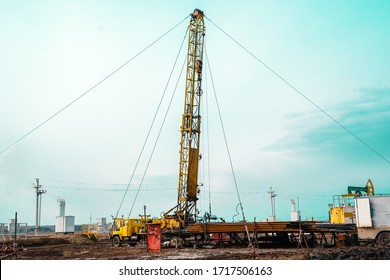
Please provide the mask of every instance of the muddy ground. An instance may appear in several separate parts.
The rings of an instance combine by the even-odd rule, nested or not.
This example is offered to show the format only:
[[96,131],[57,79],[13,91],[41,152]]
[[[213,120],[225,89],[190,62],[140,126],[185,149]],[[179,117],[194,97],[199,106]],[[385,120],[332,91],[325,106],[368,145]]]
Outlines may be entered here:
[[[99,238],[99,240],[90,240],[85,237],[78,234],[59,235],[33,237],[20,237],[17,242],[20,248],[16,256],[10,254],[7,256],[3,253],[0,254],[1,259],[44,260],[127,260],[131,259],[144,260],[230,260],[234,259],[247,260],[259,259],[264,260],[373,260],[390,260],[390,247],[384,247],[371,244],[347,247],[319,248],[299,248],[295,246],[286,248],[267,247],[253,248],[244,247],[244,246],[204,248],[195,249],[191,248],[175,248],[163,247],[160,253],[148,253],[145,245],[113,247],[110,241],[106,238]],[[2,245],[8,243],[4,241]]]

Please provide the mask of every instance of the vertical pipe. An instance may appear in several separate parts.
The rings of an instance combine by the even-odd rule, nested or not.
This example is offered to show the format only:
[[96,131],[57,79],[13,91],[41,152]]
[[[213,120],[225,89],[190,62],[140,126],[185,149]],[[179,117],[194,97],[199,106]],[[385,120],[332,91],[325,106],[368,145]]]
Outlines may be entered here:
[[144,222],[146,225],[146,205],[144,205]]
[[13,253],[15,256],[16,259],[17,247],[17,241],[16,243],[17,239],[17,212],[15,212],[15,218],[14,233],[14,242],[13,247],[14,251]]
[[36,181],[36,188],[35,186],[36,190],[36,222],[35,231],[35,235],[38,235],[38,211],[39,201],[38,203],[39,197],[39,178],[37,178]]
[[40,195],[39,198],[39,210],[38,223],[38,227],[40,227],[41,221],[41,214],[42,200],[42,195]]
[[273,216],[272,209],[273,211],[272,197],[272,187],[270,187],[270,191],[268,192],[270,195],[271,210],[271,216]]
[[14,233],[14,244],[16,244],[17,234],[17,212],[15,212],[15,218]]
[[[144,205],[144,229],[145,233],[147,233],[147,229],[146,214],[146,205]],[[148,241],[144,239],[148,238],[147,237],[147,235],[145,235],[143,241],[144,244],[146,242],[144,241]]]
[[273,215],[275,218],[275,222],[276,220],[276,211],[275,204],[276,204],[275,200],[275,196],[272,197],[273,201]]

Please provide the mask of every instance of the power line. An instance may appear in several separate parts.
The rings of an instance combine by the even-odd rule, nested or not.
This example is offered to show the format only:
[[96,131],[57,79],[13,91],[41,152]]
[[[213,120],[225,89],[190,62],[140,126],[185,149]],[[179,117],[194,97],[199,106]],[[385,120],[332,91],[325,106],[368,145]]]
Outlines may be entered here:
[[[46,185],[45,183],[44,187],[54,189],[74,190],[75,191],[83,191],[102,192],[124,192],[127,190],[124,188],[90,188],[73,186],[53,185]],[[153,188],[143,189],[142,191],[146,192],[153,191],[162,191],[175,190],[178,188],[166,188],[160,187],[162,188]],[[137,190],[130,190],[128,191],[134,192]],[[160,184],[152,184],[153,185],[162,185]],[[148,184],[148,185],[152,185],[150,184]]]
[[[118,187],[122,186],[126,186],[129,184],[127,183],[102,183],[92,182],[74,181],[63,180],[53,179],[40,179],[41,182],[44,181],[59,183],[63,183],[75,185],[85,185],[104,186],[114,186]],[[153,183],[143,184],[146,185],[158,185],[171,184],[172,182],[161,182],[159,183]],[[47,186],[46,183],[45,186]]]
[[[166,84],[155,113],[153,117],[153,119],[149,127],[149,130],[146,136],[145,140],[143,144],[136,163],[135,165],[125,192],[123,196],[117,212],[114,218],[118,217],[119,213],[121,209],[126,196],[128,190],[133,179],[135,172],[137,169],[145,148],[149,138],[151,132],[155,122],[157,118],[158,113],[160,110],[161,105],[163,101],[173,74],[173,72],[176,66],[179,56],[184,44],[184,42],[187,36],[187,34],[188,26],[187,28],[182,41],[180,45],[179,51],[177,54],[170,73]],[[138,196],[138,191],[136,195],[136,199]],[[142,178],[143,182],[144,178]]]
[[148,169],[154,153],[156,147],[163,128],[169,111],[178,85],[185,65],[187,60],[187,58],[186,57],[183,64],[180,72],[174,89],[171,96],[167,109],[160,127],[160,129],[157,136],[153,147],[142,178],[138,188],[137,192],[130,210],[129,213],[128,217],[130,217],[135,204],[138,197],[139,192],[141,188]]
[[220,122],[223,134],[228,156],[231,169],[234,182],[239,202],[239,205],[242,213],[243,221],[246,222],[245,214],[244,213],[244,209],[241,200],[237,182],[231,157],[231,156],[228,144],[223,122],[218,100],[214,82],[210,64],[207,53],[207,49],[205,47],[206,60],[209,71],[211,82],[215,99],[219,117]]
[[[171,79],[178,60],[181,51],[187,35],[188,26],[180,46],[178,53],[176,57],[170,73],[166,84],[161,97],[154,116],[152,121],[149,127],[149,130],[146,137],[139,155],[137,161],[130,179],[125,193],[122,199],[115,217],[117,217],[118,216],[126,196],[128,190],[132,181],[141,158],[152,129],[163,101],[169,84]],[[136,197],[136,199],[138,195],[138,191]]]
[[367,143],[349,129],[328,113],[299,90],[274,70],[261,60],[255,55],[235,39],[225,31],[216,24],[210,19],[207,16],[206,18],[223,33],[239,46],[251,56],[260,63],[271,72],[286,84],[297,93],[300,95],[320,111],[333,121],[362,144],[365,146],[385,161],[390,164],[390,161],[383,156],[377,151],[373,148]]
[[41,123],[12,143],[7,147],[0,152],[0,156],[1,155],[28,136],[45,124],[65,110],[79,100],[86,95],[105,81],[115,74],[124,67],[144,52],[173,30],[188,18],[188,16],[181,21],[166,32],[151,43],[135,55],[102,79],[78,97],[72,101],[68,104]]
[[[209,110],[208,88],[207,71],[207,67],[205,67],[205,85],[206,93],[205,97],[206,101],[206,123],[205,121],[206,126],[207,146],[207,168],[208,178],[207,176],[208,182],[208,188],[209,186],[208,193],[208,198],[209,208],[208,210],[210,215],[212,214],[211,199],[211,177],[210,156],[211,158],[210,149],[210,134],[209,132],[210,128],[209,115],[210,117]],[[206,49],[206,39],[204,43]]]

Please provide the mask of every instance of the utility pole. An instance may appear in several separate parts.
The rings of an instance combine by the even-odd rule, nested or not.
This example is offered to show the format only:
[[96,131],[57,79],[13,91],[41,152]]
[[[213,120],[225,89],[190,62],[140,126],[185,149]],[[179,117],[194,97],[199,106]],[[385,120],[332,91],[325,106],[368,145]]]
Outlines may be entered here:
[[15,212],[15,217],[14,234],[14,240],[13,247],[14,249],[13,253],[16,260],[17,258],[17,233],[18,227],[17,212]]
[[272,187],[270,187],[270,191],[267,192],[270,194],[271,210],[271,214],[270,221],[272,222],[276,221],[275,210],[275,197],[277,196],[273,190],[272,191]]
[[39,208],[40,196],[45,193],[46,193],[46,190],[40,190],[41,186],[42,187],[39,183],[39,178],[36,178],[36,184],[34,187],[36,190],[36,222],[35,231],[35,235],[38,235],[38,230],[40,223],[40,213]]
[[18,227],[17,224],[18,223],[17,218],[17,212],[15,212],[15,218],[14,233],[14,247],[16,246],[17,236]]

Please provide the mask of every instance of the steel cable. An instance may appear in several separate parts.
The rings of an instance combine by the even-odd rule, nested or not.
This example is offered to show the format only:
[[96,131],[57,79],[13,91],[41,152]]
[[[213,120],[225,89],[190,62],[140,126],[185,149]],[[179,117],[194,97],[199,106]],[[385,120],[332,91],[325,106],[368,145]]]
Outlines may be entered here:
[[261,60],[255,55],[225,31],[216,24],[210,19],[207,16],[206,18],[223,33],[239,46],[246,52],[276,76],[297,93],[305,99],[320,111],[333,121],[344,130],[351,135],[362,144],[372,151],[374,153],[385,161],[390,164],[390,161],[373,148],[353,132],[328,113],[299,90],[274,70]]
[[178,78],[176,85],[172,93],[172,95],[168,106],[161,125],[155,142],[151,153],[147,164],[141,180],[135,197],[131,208],[128,217],[130,217],[136,201],[138,197],[139,192],[141,188],[149,166],[154,153],[156,147],[163,128],[168,114],[170,108],[173,100],[174,94],[175,93],[182,74],[184,67],[186,63],[186,59],[185,59],[179,75]]
[[230,150],[228,145],[227,138],[223,122],[222,120],[222,116],[218,100],[214,82],[212,73],[207,53],[207,49],[205,49],[206,59],[212,85],[217,108],[219,116],[221,126],[227,151],[230,165],[234,182],[239,202],[240,207],[242,212],[243,221],[246,222],[243,206],[242,204],[237,182],[235,174],[231,156]]
[[[173,66],[169,75],[168,80],[165,86],[163,93],[161,97],[155,113],[153,119],[151,123],[146,137],[139,155],[132,174],[121,202],[117,212],[115,216],[116,217],[118,216],[124,201],[133,178],[141,158],[147,142],[149,138],[151,131],[153,127],[159,111],[164,98],[169,84],[178,60],[181,51],[187,35],[187,32],[188,28],[187,28],[183,39],[180,46],[179,51],[175,59]],[[136,196],[137,197],[138,195],[138,191]]]
[[1,155],[28,136],[38,129],[65,110],[86,95],[101,84],[112,76],[144,52],[164,37],[178,26],[190,16],[187,16],[181,21],[166,32],[151,43],[143,49],[112,72],[106,76],[101,80],[95,84],[82,94],[72,101],[55,113],[28,132],[18,139],[2,150],[1,149],[0,155]]

